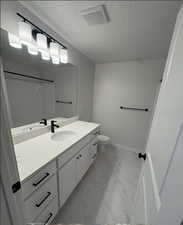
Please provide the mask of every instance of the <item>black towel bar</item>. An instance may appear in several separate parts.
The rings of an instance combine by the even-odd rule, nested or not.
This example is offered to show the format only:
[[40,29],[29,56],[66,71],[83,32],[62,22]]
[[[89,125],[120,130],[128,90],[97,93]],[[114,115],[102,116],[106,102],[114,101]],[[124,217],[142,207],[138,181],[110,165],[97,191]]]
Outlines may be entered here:
[[72,104],[72,101],[64,101],[56,100],[56,103],[68,104]]
[[120,106],[120,109],[128,110],[141,111],[149,111],[149,109],[147,108],[142,108],[128,107]]

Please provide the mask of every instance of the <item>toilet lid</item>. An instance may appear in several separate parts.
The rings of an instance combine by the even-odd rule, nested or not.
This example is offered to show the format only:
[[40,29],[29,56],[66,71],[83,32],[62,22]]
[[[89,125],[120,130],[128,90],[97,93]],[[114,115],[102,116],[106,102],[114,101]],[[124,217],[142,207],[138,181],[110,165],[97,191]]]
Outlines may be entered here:
[[98,135],[98,140],[102,142],[107,142],[111,139],[109,137],[102,135]]

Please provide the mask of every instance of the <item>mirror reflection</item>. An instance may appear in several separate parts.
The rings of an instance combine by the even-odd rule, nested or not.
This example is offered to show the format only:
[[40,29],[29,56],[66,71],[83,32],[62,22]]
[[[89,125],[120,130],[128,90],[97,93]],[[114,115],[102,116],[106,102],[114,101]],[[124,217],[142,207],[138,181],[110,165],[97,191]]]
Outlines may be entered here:
[[5,30],[1,30],[2,59],[8,97],[11,116],[11,126],[13,128],[37,122],[44,118],[49,119],[58,117],[69,118],[77,115],[77,99],[78,77],[78,70],[76,66],[69,64],[62,64],[56,65],[49,61],[43,60],[40,55],[32,55],[28,53],[26,46],[21,49],[14,48],[9,45],[8,34]]

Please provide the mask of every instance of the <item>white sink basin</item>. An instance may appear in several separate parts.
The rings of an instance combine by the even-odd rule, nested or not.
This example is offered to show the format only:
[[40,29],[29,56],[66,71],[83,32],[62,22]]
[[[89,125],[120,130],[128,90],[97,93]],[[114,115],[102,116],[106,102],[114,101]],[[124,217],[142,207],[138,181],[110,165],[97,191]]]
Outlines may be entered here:
[[73,131],[67,130],[63,131],[61,131],[56,133],[51,136],[51,139],[55,141],[64,141],[71,138],[77,134]]

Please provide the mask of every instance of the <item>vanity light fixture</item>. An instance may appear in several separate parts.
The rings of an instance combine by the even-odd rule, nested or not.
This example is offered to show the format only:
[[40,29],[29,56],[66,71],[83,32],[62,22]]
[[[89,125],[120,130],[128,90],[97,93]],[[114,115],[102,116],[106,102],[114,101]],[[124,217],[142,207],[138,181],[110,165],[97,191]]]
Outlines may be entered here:
[[32,55],[38,55],[38,49],[36,45],[36,43],[33,39],[32,41],[33,42],[29,44],[28,47],[28,53]]
[[50,55],[48,51],[47,52],[45,51],[46,52],[41,52],[41,58],[44,60],[49,61],[50,59]]
[[60,59],[61,63],[65,63],[64,64],[68,63],[68,54],[67,49],[61,48],[60,51]]
[[50,56],[53,57],[59,58],[59,44],[55,42],[50,42]]
[[8,37],[10,46],[14,47],[15,48],[21,49],[22,47],[20,40],[21,39],[17,36],[11,33],[8,33]]
[[37,43],[38,49],[41,53],[45,53],[46,54],[48,50],[47,44],[47,40],[46,36],[40,33],[37,33],[37,37],[36,35],[37,39]]
[[44,60],[50,60],[50,57],[53,64],[66,63],[68,63],[68,60],[67,47],[58,41],[53,37],[26,18],[19,13],[16,14],[23,20],[19,22],[19,36],[13,35],[15,34],[8,33],[9,41],[9,43],[12,47],[17,48],[22,48],[22,44],[26,45],[28,49],[28,53],[34,55],[38,55],[38,52],[42,53],[41,54],[41,58]]
[[19,36],[22,44],[29,45],[31,43],[32,39],[32,30],[30,24],[27,23],[23,21],[20,21],[19,24]]
[[50,42],[50,55],[52,59],[52,63],[55,64],[59,64],[60,63],[59,56],[59,44],[55,42]]
[[54,64],[58,64],[56,65],[60,64],[60,62],[59,58],[55,57],[52,57],[52,63]]

